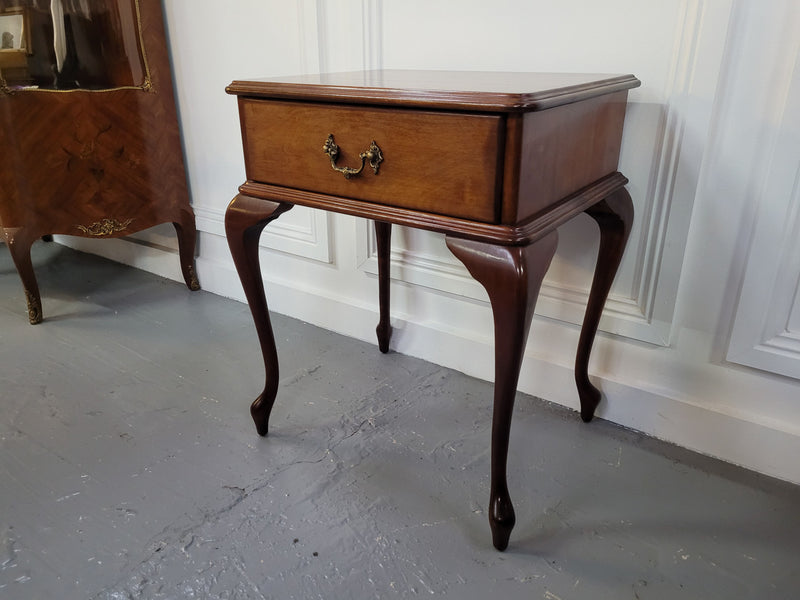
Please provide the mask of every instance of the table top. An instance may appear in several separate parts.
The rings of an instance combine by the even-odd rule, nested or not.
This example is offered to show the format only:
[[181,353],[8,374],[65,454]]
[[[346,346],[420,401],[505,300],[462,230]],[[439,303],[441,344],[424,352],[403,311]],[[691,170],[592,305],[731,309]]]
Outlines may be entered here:
[[638,87],[641,82],[632,75],[563,73],[526,73],[458,71],[378,70],[372,70],[233,81],[226,89],[229,94],[256,98],[297,100],[467,110],[477,110],[489,112],[527,112],[543,110],[588,99],[593,97]]

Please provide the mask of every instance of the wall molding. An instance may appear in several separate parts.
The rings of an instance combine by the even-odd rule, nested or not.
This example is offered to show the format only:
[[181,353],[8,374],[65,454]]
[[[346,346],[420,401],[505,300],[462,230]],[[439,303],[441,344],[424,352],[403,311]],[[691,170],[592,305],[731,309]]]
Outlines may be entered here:
[[[773,92],[761,106],[747,106],[759,121],[760,159],[753,166],[748,178],[754,197],[760,201],[749,233],[752,241],[747,253],[737,309],[733,319],[727,357],[728,361],[800,379],[800,149],[796,146],[800,133],[800,39],[780,39],[775,45],[773,60],[763,63],[773,65],[773,70],[760,82]],[[791,22],[791,15],[776,14],[774,25],[776,29],[783,30],[783,22]],[[795,29],[800,26],[800,17],[794,16]]]
[[[657,126],[657,140],[650,171],[637,179],[646,181],[641,197],[636,197],[638,238],[632,237],[621,269],[632,269],[631,286],[627,289],[613,288],[600,323],[601,331],[660,345],[668,345],[686,239],[692,205],[699,178],[686,163],[684,140],[687,123],[691,121],[693,128],[707,134],[710,127],[710,114],[694,114],[688,100],[698,82],[717,75],[721,69],[723,36],[719,29],[726,31],[732,8],[731,2],[717,3],[710,9],[706,0],[683,0],[680,10],[681,16],[675,34],[663,114]],[[466,270],[446,249],[444,243],[431,241],[428,245],[438,249],[433,252],[393,246],[391,277],[404,282],[484,302],[486,296],[479,284],[473,281]],[[591,280],[591,272],[587,272],[585,285],[580,287],[560,281],[550,274],[544,279],[535,314],[574,324],[582,323]],[[357,229],[358,268],[369,274],[377,274],[374,233],[371,224],[365,223]],[[626,129],[626,138],[634,138],[637,132]],[[716,46],[713,52],[705,52],[708,45]]]
[[[678,193],[689,200],[680,204],[684,214],[691,214],[691,207],[699,179],[693,176],[681,186],[682,166],[681,160],[689,108],[687,101],[698,73],[699,61],[698,50],[704,32],[706,1],[702,0],[683,0],[680,6],[681,17],[674,40],[668,84],[664,94],[666,100],[658,134],[658,148],[653,157],[653,168],[649,174],[646,195],[652,199],[639,214],[642,224],[635,262],[635,277],[639,288],[632,290],[631,299],[637,303],[644,319],[655,326],[650,341],[655,337],[664,345],[668,344],[685,244],[688,234],[688,219],[676,227],[668,227],[678,204],[675,200]],[[729,3],[724,24],[730,19],[731,7]],[[712,66],[712,71],[719,73],[721,65]],[[667,248],[667,241],[673,242],[671,253]],[[668,262],[671,268],[663,268]],[[709,130],[706,122],[704,129]]]
[[[298,206],[294,208],[269,224],[262,233],[259,244],[262,248],[267,248],[324,263],[332,263],[331,239],[330,232],[331,215],[326,212]],[[198,230],[220,236],[225,238],[224,216],[226,211],[215,208],[194,206]]]
[[383,20],[382,16],[383,12],[382,0],[362,0],[363,51],[363,70],[378,70],[382,68],[383,64],[383,31],[382,26]]
[[[488,296],[483,288],[456,259],[445,260],[436,254],[392,247],[390,277],[394,280],[466,298],[488,304]],[[536,314],[572,324],[582,323],[588,296],[586,290],[561,284],[554,284],[546,279],[542,286],[537,303]],[[659,338],[647,339],[650,323],[645,320],[638,303],[623,295],[610,293],[601,322],[601,329],[606,332],[658,344]],[[377,276],[377,251],[374,233],[369,222],[358,229],[368,228],[367,232],[361,232],[358,236],[357,254],[358,268],[367,273]],[[435,234],[429,234],[433,237],[442,237]]]
[[322,46],[320,37],[322,31],[319,26],[322,7],[319,0],[297,0],[298,41],[300,56],[300,60],[304,73],[312,73],[323,72],[322,67],[326,58],[321,51]]

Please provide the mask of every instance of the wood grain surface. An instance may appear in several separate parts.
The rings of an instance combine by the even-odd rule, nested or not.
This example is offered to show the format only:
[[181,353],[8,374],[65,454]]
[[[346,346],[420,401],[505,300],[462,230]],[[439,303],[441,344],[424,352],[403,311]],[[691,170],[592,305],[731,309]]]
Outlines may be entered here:
[[[500,116],[331,105],[311,103],[255,100],[242,97],[240,105],[247,176],[249,180],[280,186],[387,204],[394,206],[494,223],[498,211],[500,180],[498,161],[502,159],[502,120]],[[331,168],[330,159],[323,151],[323,146],[330,133],[341,150],[337,163],[353,167],[360,165],[359,156],[374,140],[382,151],[384,159],[376,175],[368,165],[361,174],[348,179]]]

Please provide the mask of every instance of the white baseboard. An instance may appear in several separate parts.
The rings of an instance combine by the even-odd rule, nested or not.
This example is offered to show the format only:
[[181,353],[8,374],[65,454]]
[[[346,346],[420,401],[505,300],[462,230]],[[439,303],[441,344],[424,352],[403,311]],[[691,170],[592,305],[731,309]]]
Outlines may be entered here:
[[101,240],[72,236],[56,235],[53,240],[60,244],[80,251],[104,257],[114,261],[141,269],[168,279],[182,282],[183,278],[178,257],[177,247],[171,248],[159,245],[149,244],[145,241],[126,238],[105,239]]
[[[620,349],[621,345],[630,343],[610,336],[598,336],[590,374],[604,395],[597,416],[686,448],[790,482],[800,483],[800,434],[789,426],[785,427],[742,411],[729,410],[720,402],[686,394],[679,381],[672,386],[660,385],[641,377],[638,364],[614,371],[620,362],[637,362],[636,353],[669,352],[662,348]],[[394,351],[424,359],[484,380],[493,380],[493,351],[489,326],[475,333],[454,323],[417,322],[414,317],[393,311],[394,332],[391,346]],[[376,297],[364,301],[330,290],[315,288],[307,282],[281,280],[267,275],[265,281],[270,309],[275,311],[348,336],[374,343],[377,318]],[[579,407],[573,376],[572,360],[578,332],[575,326],[538,318],[534,322],[519,382],[519,391],[574,409]],[[182,281],[176,253],[162,247],[153,247],[124,240],[89,240],[59,237],[57,241],[74,248],[103,256],[178,281]],[[243,292],[232,262],[201,257],[197,261],[197,272],[204,290],[243,302]],[[736,381],[730,381],[731,369],[718,365],[700,369],[704,381],[696,389],[716,389],[721,394],[735,393]],[[735,378],[755,378],[750,383],[753,387],[773,385],[775,379],[756,373],[735,372]],[[491,319],[487,308],[476,306],[482,320]],[[608,361],[598,357],[608,353],[625,356]],[[664,365],[663,372],[678,371],[680,365]],[[657,359],[663,362],[673,360],[668,354]],[[647,356],[643,363],[653,363],[653,356]]]

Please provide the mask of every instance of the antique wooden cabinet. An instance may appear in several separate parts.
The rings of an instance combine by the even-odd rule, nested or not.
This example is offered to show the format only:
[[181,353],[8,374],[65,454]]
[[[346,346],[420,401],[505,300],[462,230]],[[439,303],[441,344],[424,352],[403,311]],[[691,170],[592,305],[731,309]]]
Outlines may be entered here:
[[173,223],[177,232],[182,273],[190,290],[199,288],[194,268],[195,220],[189,202],[160,0],[0,0],[0,148],[0,226],[24,286],[30,323],[42,321],[41,300],[30,257],[31,244],[46,234],[64,234],[98,238],[119,237],[163,223]]

